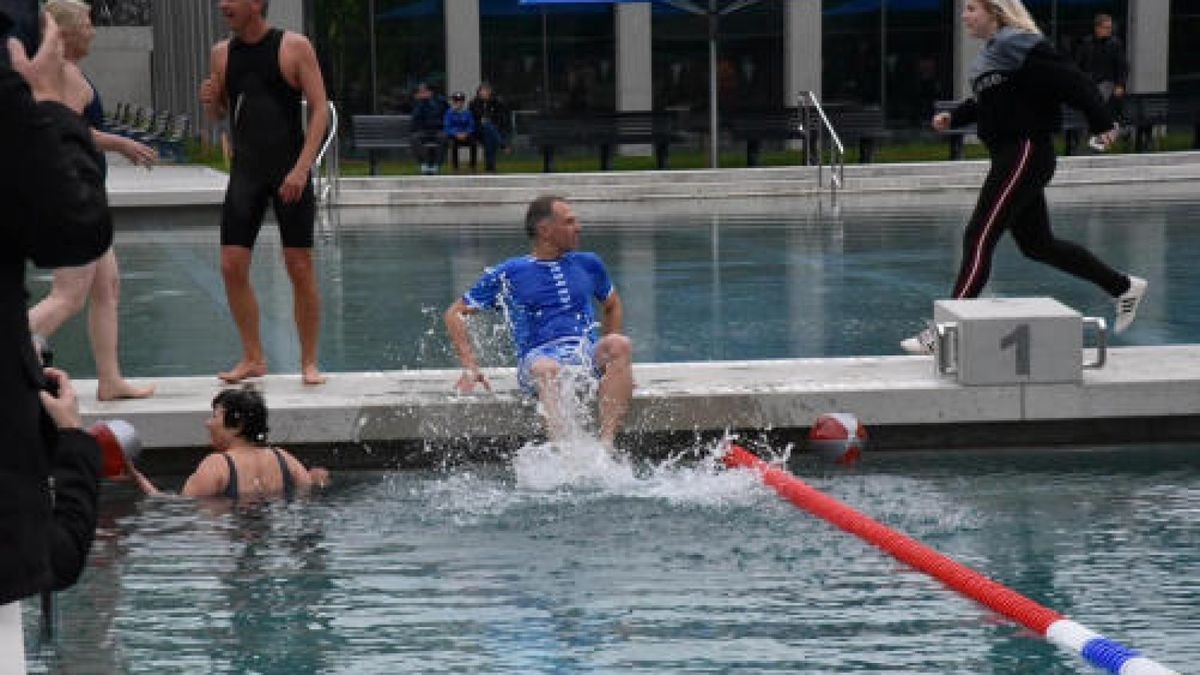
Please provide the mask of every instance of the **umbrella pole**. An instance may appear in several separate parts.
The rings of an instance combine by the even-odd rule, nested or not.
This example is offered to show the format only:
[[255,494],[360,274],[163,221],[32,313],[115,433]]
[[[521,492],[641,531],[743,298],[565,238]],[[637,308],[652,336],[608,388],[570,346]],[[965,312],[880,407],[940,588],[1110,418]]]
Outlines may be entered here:
[[716,0],[709,0],[709,11],[707,16],[709,24],[709,66],[710,80],[709,84],[710,94],[709,118],[710,132],[710,168],[719,168],[719,131],[718,122],[719,98],[717,70],[718,66],[717,53],[717,32],[718,16],[716,10]]

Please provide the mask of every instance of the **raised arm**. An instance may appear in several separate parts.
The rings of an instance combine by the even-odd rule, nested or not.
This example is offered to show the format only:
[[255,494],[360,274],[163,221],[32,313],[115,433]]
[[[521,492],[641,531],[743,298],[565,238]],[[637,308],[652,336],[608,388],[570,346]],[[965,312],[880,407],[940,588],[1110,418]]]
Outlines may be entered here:
[[202,82],[199,95],[201,103],[210,119],[216,121],[224,118],[228,111],[228,103],[225,82],[226,69],[228,50],[228,41],[222,41],[213,47],[210,54],[210,75]]
[[485,375],[479,368],[466,323],[466,316],[477,313],[478,309],[469,306],[460,298],[453,303],[443,315],[448,334],[463,370],[455,386],[460,393],[470,393],[477,384],[481,384],[487,391],[491,392],[491,386]]

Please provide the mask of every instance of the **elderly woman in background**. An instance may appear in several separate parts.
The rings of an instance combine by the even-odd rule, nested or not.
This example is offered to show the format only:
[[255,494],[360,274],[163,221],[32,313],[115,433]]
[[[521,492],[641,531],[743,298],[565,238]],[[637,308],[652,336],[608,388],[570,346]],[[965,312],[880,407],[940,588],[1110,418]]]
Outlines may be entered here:
[[[52,334],[68,319],[80,311],[91,297],[88,327],[98,378],[97,399],[102,400],[149,397],[153,394],[153,386],[136,386],[122,378],[118,357],[118,321],[119,269],[114,251],[111,247],[97,260],[84,266],[55,269],[51,292],[29,311],[30,329],[35,335],[46,337]],[[92,128],[92,139],[99,150],[119,152],[133,163],[149,167],[158,159],[154,149],[132,139],[104,132],[99,129],[103,121],[103,106],[95,88],[77,65],[88,55],[95,32],[90,19],[90,6],[79,0],[52,0],[44,7],[61,28],[67,67],[66,105],[84,116]]]

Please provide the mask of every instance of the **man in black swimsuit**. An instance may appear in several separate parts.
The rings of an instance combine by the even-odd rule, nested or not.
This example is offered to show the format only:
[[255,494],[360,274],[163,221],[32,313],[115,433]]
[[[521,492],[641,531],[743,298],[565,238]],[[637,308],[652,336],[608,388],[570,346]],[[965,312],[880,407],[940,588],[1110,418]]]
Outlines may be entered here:
[[[213,120],[229,114],[235,154],[223,209],[221,228],[221,267],[229,305],[240,335],[243,352],[239,363],[217,376],[228,383],[267,374],[267,364],[260,337],[258,304],[249,277],[253,247],[269,200],[273,204],[280,231],[286,267],[293,286],[294,310],[301,350],[301,373],[304,384],[321,384],[326,380],[317,367],[317,348],[320,322],[319,295],[312,256],[315,207],[310,172],[329,122],[326,93],[313,47],[304,36],[270,27],[266,20],[268,0],[220,0],[219,8],[235,37],[217,44],[211,54],[211,74],[200,87],[200,99]],[[310,118],[306,134],[301,128],[301,97],[307,99]]]

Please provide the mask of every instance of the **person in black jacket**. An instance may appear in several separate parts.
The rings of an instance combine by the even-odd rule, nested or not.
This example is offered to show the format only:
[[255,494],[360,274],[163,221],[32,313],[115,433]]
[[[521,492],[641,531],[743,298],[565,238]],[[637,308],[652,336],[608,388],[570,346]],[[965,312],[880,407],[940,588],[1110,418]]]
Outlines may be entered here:
[[476,123],[476,135],[484,148],[485,170],[494,173],[497,169],[496,159],[499,149],[505,146],[505,139],[508,133],[508,112],[502,101],[496,96],[490,84],[485,82],[479,85],[475,96],[469,104]]
[[1114,23],[1111,16],[1104,13],[1095,15],[1093,34],[1082,38],[1076,50],[1075,61],[1082,71],[1088,74],[1096,84],[1111,113],[1116,117],[1121,114],[1123,100],[1125,95],[1128,70],[1124,47],[1120,39],[1113,34]]
[[419,162],[421,175],[434,175],[439,172],[442,161],[442,150],[444,143],[444,116],[448,106],[444,100],[434,92],[425,82],[417,84],[410,124],[411,144]]
[[[0,467],[0,607],[37,592],[71,586],[82,571],[95,531],[100,458],[97,442],[82,431],[74,389],[63,371],[43,369],[31,341],[24,277],[27,259],[42,267],[85,264],[103,254],[112,242],[112,228],[98,156],[85,123],[76,113],[62,105],[64,82],[61,38],[53,21],[46,19],[42,46],[31,61],[19,41],[10,39],[6,45],[12,66],[0,65],[0,158],[0,198],[7,209],[0,221],[0,426],[6,437]],[[8,17],[0,13],[0,35],[8,30]],[[57,387],[57,396],[45,391]]]
[[[1094,84],[1075,65],[1055,51],[1042,35],[1019,0],[967,0],[962,18],[969,33],[987,42],[969,70],[973,94],[949,113],[936,114],[931,123],[938,131],[975,123],[992,161],[975,209],[964,234],[962,260],[951,298],[977,298],[988,280],[994,248],[1005,231],[1010,231],[1023,255],[1097,284],[1116,300],[1115,332],[1122,332],[1132,322],[1147,285],[1146,280],[1114,270],[1079,245],[1055,237],[1051,230],[1044,189],[1053,176],[1056,162],[1051,136],[1057,127],[1062,103],[1084,112],[1095,142],[1107,146],[1116,138],[1117,129]],[[901,347],[909,353],[926,354],[933,352],[934,335],[927,329],[901,342]]]

